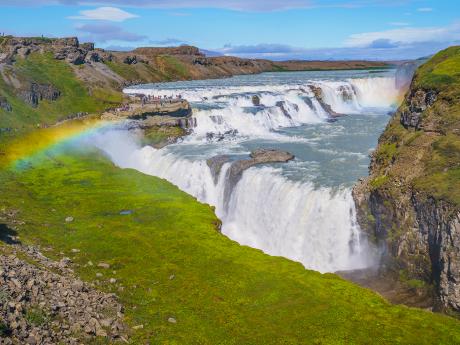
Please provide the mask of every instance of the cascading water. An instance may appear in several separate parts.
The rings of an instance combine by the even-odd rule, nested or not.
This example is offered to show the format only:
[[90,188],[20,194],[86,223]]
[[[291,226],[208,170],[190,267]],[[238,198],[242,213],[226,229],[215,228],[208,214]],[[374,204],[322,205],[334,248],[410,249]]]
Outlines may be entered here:
[[[388,120],[384,115],[396,101],[397,93],[394,89],[394,78],[385,74],[370,78],[352,78],[352,73],[337,72],[334,76],[309,72],[239,77],[218,81],[187,82],[145,87],[134,91],[158,95],[181,95],[193,102],[196,125],[192,134],[180,143],[158,150],[148,146],[140,147],[132,134],[121,131],[111,131],[97,135],[91,142],[107,153],[117,165],[136,169],[144,173],[165,178],[201,201],[215,206],[217,214],[223,222],[222,232],[240,243],[264,250],[267,254],[283,256],[301,262],[305,267],[324,272],[361,268],[369,265],[371,257],[367,242],[362,236],[357,225],[354,205],[351,195],[351,186],[361,176],[366,176],[369,150],[375,146],[378,135]],[[227,154],[231,160],[245,159],[250,151],[259,147],[284,149],[296,155],[296,160],[288,163],[253,167],[243,172],[241,179],[233,186],[228,173],[231,162],[225,163],[215,177],[206,161],[216,155]],[[323,109],[323,103],[329,104],[336,113],[355,114],[327,124],[327,109]],[[315,87],[322,89],[322,101],[316,98]],[[253,96],[257,96],[258,101],[254,105]]]

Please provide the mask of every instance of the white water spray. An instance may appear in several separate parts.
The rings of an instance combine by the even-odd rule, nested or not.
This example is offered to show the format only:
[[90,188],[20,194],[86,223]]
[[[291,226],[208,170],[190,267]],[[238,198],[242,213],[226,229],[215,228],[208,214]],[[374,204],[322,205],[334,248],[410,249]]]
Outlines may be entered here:
[[[251,168],[243,173],[242,178],[232,190],[228,203],[225,202],[225,189],[228,185],[227,173],[230,163],[226,163],[222,168],[216,184],[206,161],[181,158],[165,149],[158,150],[148,146],[141,148],[136,145],[132,136],[124,131],[103,133],[92,139],[92,143],[108,154],[115,164],[123,168],[133,168],[147,174],[164,178],[176,185],[182,190],[194,196],[200,201],[215,206],[217,215],[223,222],[222,233],[242,244],[261,249],[268,254],[286,257],[302,263],[305,267],[323,272],[362,268],[370,264],[367,243],[360,240],[359,228],[356,223],[354,204],[349,189],[334,191],[328,188],[316,189],[309,183],[293,182],[279,175],[277,170],[269,167]],[[133,150],[128,153],[126,148]]]

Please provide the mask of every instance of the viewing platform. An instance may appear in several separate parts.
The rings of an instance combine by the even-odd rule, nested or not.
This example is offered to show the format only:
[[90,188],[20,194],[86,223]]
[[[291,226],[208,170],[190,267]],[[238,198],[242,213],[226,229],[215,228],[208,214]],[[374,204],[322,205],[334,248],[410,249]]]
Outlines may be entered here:
[[145,120],[150,117],[158,117],[189,118],[192,112],[189,102],[187,100],[180,98],[176,98],[168,99],[170,98],[160,99],[156,98],[154,99],[143,96],[139,99],[139,96],[135,97],[135,101],[127,103],[117,108],[107,110],[103,113],[101,118],[105,120],[118,120],[122,119],[141,120]]

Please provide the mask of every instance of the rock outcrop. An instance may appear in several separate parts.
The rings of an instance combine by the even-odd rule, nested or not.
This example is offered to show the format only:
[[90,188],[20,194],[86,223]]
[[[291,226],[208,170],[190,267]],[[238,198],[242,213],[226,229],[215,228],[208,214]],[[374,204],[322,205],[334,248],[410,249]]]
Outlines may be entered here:
[[[289,112],[286,107],[286,102],[284,101],[277,101],[275,105],[280,108],[285,117],[292,119],[292,118]],[[300,110],[299,109],[297,104],[292,104],[296,111]]]
[[418,69],[405,99],[380,138],[378,146],[372,156],[369,177],[361,181],[354,189],[353,194],[357,207],[358,222],[383,251],[382,270],[394,273],[435,292],[434,308],[460,310],[460,207],[458,169],[460,165],[460,115],[456,101],[460,96],[460,78],[450,74],[448,70],[437,68],[441,64],[454,66],[460,55],[460,47],[452,47],[438,54]]
[[60,97],[61,93],[57,88],[50,84],[45,84],[31,83],[27,89],[21,91],[20,94],[21,99],[33,107],[37,107],[40,101],[44,100],[55,101]]
[[405,102],[406,107],[401,112],[401,124],[407,128],[412,127],[416,129],[419,129],[422,113],[436,101],[436,91],[432,90],[426,91],[422,89],[418,89],[410,92]]
[[324,101],[323,92],[321,88],[317,86],[313,85],[309,85],[310,90],[312,91],[315,97],[315,98],[321,106],[329,115],[332,119],[339,117],[344,115],[338,113],[333,110],[331,106]]
[[[250,158],[233,161],[227,172],[225,189],[224,194],[225,194],[224,198],[228,201],[231,192],[241,178],[244,171],[256,165],[262,164],[279,163],[285,163],[295,158],[295,156],[288,152],[274,149],[258,149],[251,152]],[[210,168],[215,183],[217,183],[222,168],[225,163],[230,162],[230,157],[226,155],[219,155],[207,160],[207,164]]]

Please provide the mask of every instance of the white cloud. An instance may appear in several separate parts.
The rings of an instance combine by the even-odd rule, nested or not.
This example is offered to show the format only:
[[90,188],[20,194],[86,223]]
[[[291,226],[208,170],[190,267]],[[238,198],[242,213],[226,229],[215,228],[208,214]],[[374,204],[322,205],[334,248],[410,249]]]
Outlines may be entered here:
[[376,32],[371,32],[355,34],[351,35],[345,42],[345,46],[352,47],[366,47],[370,45],[375,41],[383,39],[393,43],[404,44],[427,42],[445,42],[458,40],[460,36],[460,24],[454,24],[454,25],[443,27],[428,27],[420,28],[408,27]]
[[78,12],[81,14],[78,16],[73,16],[69,17],[70,19],[89,20],[101,20],[118,22],[122,22],[128,19],[139,17],[137,15],[127,12],[118,8],[112,7],[100,7],[93,10],[85,10]]
[[422,8],[418,8],[417,11],[422,12],[432,12],[433,10],[432,8],[428,7],[424,7]]

